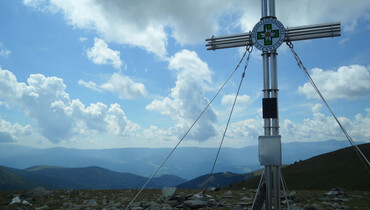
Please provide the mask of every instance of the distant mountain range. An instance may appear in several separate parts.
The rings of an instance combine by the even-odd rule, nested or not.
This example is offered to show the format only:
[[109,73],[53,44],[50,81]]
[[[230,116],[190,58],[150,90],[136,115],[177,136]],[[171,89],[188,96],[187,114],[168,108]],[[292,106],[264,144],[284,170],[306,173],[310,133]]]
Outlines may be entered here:
[[[80,168],[92,166],[96,166],[119,172],[136,174],[141,176],[148,177],[155,171],[172,149],[173,148],[133,148],[111,149],[81,149],[59,148],[39,149],[9,144],[1,144],[0,149],[0,165],[18,169],[23,169],[38,165],[48,165],[69,168]],[[209,173],[218,149],[214,148],[179,147],[173,154],[164,166],[159,172],[159,175],[170,174],[187,179],[191,179]],[[261,168],[258,161],[258,146],[251,146],[239,149],[231,148],[222,148],[214,173],[227,171],[233,173],[244,174]],[[313,142],[305,143],[301,142],[287,143],[282,144],[283,156],[283,163],[288,164],[348,146],[350,144],[346,141],[340,141],[330,140],[322,142]]]
[[[51,167],[41,166],[29,168],[24,170],[20,170],[6,167],[0,166],[0,190],[30,190],[40,186],[49,189],[129,189],[140,188],[147,182],[148,178],[128,173],[115,172],[113,171],[98,167],[74,168]],[[164,175],[160,177],[156,177],[148,184],[147,188],[160,188],[178,185],[188,180],[186,180],[176,176],[170,175]]]
[[[47,166],[36,166],[21,170],[2,166],[0,166],[0,190],[30,190],[40,186],[50,189],[124,189],[141,188],[147,182],[148,178],[128,173],[117,172],[98,167],[70,168]],[[303,161],[296,162],[290,165],[283,167],[282,172],[290,189],[317,190],[327,190],[333,187],[339,186],[348,190],[370,190],[370,175],[352,148],[348,147],[343,149],[313,157]],[[258,170],[250,173],[239,174],[228,172],[217,173],[213,174],[208,183],[209,174],[203,175],[189,181],[174,175],[164,175],[160,177],[155,177],[146,188],[161,188],[171,186],[176,186],[181,189],[203,189],[206,187],[228,187],[231,189],[240,189],[244,187],[255,189],[258,184],[262,170]],[[370,143],[359,145],[364,154],[369,158],[370,154]]]

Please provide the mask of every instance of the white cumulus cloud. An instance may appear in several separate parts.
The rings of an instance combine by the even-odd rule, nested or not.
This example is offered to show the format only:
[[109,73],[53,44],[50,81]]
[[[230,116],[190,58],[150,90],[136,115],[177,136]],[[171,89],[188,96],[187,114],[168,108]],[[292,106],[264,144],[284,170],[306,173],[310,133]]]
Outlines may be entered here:
[[115,51],[109,48],[107,44],[104,40],[95,37],[94,42],[94,46],[91,48],[87,50],[87,57],[93,62],[100,65],[105,64],[109,64],[118,69],[122,66],[122,62],[120,58],[120,53],[119,51]]
[[[355,99],[370,96],[370,67],[363,66],[359,65],[352,65],[348,66],[344,66],[340,67],[337,71],[329,70],[324,71],[324,70],[317,68],[312,69],[310,74],[314,82],[315,82],[325,98],[329,100],[342,99]],[[303,86],[298,86],[298,93],[303,94],[308,98],[320,98],[314,90],[309,82],[306,82]]]
[[17,123],[13,124],[4,120],[0,118],[0,143],[14,142],[17,141],[20,137],[24,136],[28,136],[32,133],[32,129],[30,125],[22,126]]
[[[182,135],[187,130],[210,101],[205,96],[205,92],[210,89],[210,85],[212,81],[211,76],[212,73],[209,69],[207,64],[201,60],[195,52],[184,50],[169,58],[169,69],[177,71],[177,79],[175,87],[172,88],[169,96],[161,100],[156,99],[146,107],[149,110],[157,111],[164,115],[167,115],[178,122],[176,125],[169,130],[176,135]],[[215,125],[216,121],[216,115],[211,106],[204,114],[202,118],[193,129],[189,135],[191,139],[203,141],[217,134]]]
[[86,87],[99,92],[104,90],[119,94],[118,95],[120,99],[131,99],[139,97],[146,96],[148,93],[147,89],[146,89],[144,84],[139,82],[135,82],[130,78],[127,76],[123,75],[120,73],[114,73],[107,82],[104,83],[100,85],[98,85],[92,81],[86,82],[82,80],[79,80],[78,84],[82,86]]
[[[237,99],[237,104],[240,105],[246,106],[250,105],[253,101],[251,97],[247,95],[239,95]],[[223,96],[221,100],[222,105],[233,104],[235,99],[235,94],[228,94]]]
[[[100,102],[91,104],[87,107],[78,99],[71,100],[68,93],[65,92],[66,86],[61,78],[53,77],[47,77],[41,74],[31,74],[27,80],[27,84],[18,82],[13,73],[7,70],[0,69],[0,98],[4,104],[20,107],[26,115],[35,120],[38,129],[45,138],[52,142],[57,143],[63,141],[67,141],[74,137],[79,135],[88,136],[98,132],[102,132],[111,135],[116,135],[120,136],[124,134],[126,130],[138,129],[140,127],[127,119],[124,112],[118,104],[112,104],[108,106]],[[0,126],[0,132],[3,132]]]

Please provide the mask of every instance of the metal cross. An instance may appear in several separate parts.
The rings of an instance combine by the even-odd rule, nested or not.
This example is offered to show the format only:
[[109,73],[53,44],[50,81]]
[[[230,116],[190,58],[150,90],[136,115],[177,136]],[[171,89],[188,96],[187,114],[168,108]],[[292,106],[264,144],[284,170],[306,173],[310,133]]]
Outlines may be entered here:
[[[280,171],[282,159],[281,156],[281,137],[279,134],[278,104],[277,56],[276,49],[284,42],[341,36],[341,27],[339,22],[286,28],[275,18],[275,0],[261,0],[261,8],[262,18],[249,33],[242,33],[223,36],[212,37],[207,40],[207,50],[214,50],[254,45],[257,48],[262,51],[263,61],[263,94],[264,92],[263,103],[264,136],[260,136],[258,140],[259,146],[259,156],[260,164],[265,166],[264,178],[266,189],[265,197],[266,205],[266,209],[272,209],[274,203],[274,209],[281,209],[280,204]],[[271,201],[274,197],[274,202]]]

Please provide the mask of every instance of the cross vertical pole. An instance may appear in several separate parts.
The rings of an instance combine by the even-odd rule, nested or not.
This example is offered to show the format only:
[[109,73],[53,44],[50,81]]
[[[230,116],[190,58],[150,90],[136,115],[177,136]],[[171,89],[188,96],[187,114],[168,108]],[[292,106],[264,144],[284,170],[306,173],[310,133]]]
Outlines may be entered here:
[[[277,118],[273,118],[271,119],[272,129],[272,135],[277,136],[279,135],[279,130],[278,99],[278,87],[277,66],[277,54],[275,49],[274,51],[272,51],[270,59],[271,59],[271,97],[277,99]],[[274,187],[273,185],[274,191],[274,205],[275,209],[280,209],[280,165],[274,165],[273,168],[273,179]]]
[[[275,49],[271,51],[263,51],[261,55],[262,55],[263,59],[263,88],[264,98],[278,98],[278,91],[277,68],[277,54]],[[272,209],[273,205],[275,209],[280,209],[280,165],[266,165],[265,168],[266,197],[266,209]],[[269,136],[273,135],[275,136],[279,135],[279,126],[278,113],[276,118],[264,118],[264,135]],[[267,4],[267,0],[261,0],[261,9],[262,19],[269,17],[275,17],[275,0],[269,0]],[[272,198],[274,198],[274,202],[272,202]]]
[[[270,98],[270,76],[269,65],[270,67],[269,60],[269,56],[268,52],[264,52],[262,53],[263,61],[263,88],[264,98]],[[265,166],[265,173],[266,193],[266,209],[271,209],[272,207],[272,194],[271,173],[271,166]],[[267,136],[271,135],[271,124],[270,119],[266,118],[264,120],[264,135]],[[266,0],[261,0],[264,1]]]

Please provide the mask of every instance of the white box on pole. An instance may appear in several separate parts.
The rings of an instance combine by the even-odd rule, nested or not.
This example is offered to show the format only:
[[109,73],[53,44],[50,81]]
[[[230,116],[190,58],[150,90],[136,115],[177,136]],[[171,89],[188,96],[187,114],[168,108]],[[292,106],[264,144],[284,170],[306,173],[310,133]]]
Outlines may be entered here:
[[261,165],[281,165],[282,163],[281,141],[281,136],[279,135],[275,135],[277,136],[259,136],[258,142],[259,144],[259,160]]

